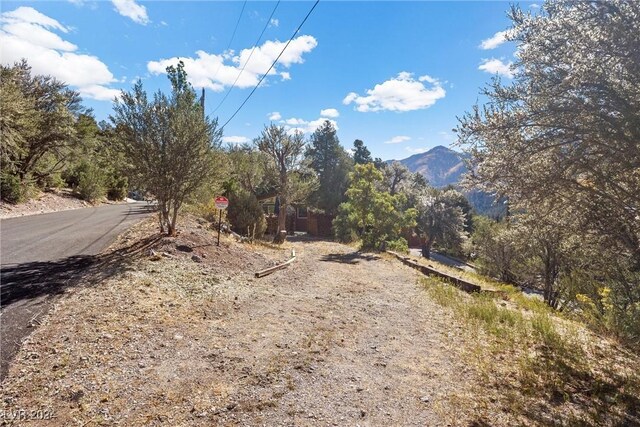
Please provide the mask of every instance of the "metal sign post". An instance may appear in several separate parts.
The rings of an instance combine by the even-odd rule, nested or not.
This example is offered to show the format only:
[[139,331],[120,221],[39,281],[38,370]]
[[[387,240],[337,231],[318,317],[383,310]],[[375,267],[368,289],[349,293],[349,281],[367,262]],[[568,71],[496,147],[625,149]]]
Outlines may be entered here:
[[216,207],[219,211],[219,220],[217,238],[217,245],[218,247],[220,243],[221,223],[222,215],[222,211],[226,209],[228,206],[229,202],[227,198],[222,196],[219,196],[215,198],[215,205]]

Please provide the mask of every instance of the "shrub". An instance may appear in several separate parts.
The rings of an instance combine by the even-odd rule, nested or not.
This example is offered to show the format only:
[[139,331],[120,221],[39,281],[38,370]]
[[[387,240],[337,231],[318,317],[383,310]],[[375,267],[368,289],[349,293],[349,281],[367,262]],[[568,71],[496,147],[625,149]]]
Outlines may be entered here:
[[64,181],[68,187],[74,189],[78,187],[80,180],[80,174],[87,169],[88,163],[82,162],[72,168],[67,169],[63,171],[61,176]]
[[357,240],[357,235],[355,230],[351,223],[352,222],[349,218],[349,213],[350,207],[346,201],[345,203],[341,204],[339,208],[339,213],[332,222],[332,226],[334,233],[335,239],[341,242],[346,243],[350,243]]
[[86,164],[86,168],[79,174],[79,182],[76,191],[83,200],[94,201],[104,196],[106,192],[104,183],[105,179],[98,167]]
[[7,174],[0,174],[0,198],[7,203],[16,204],[24,200],[25,192],[18,176]]
[[409,249],[407,240],[402,237],[397,238],[399,239],[388,241],[386,247],[389,250],[401,253],[408,253]]
[[255,195],[244,191],[231,194],[229,201],[229,206],[227,210],[227,217],[234,231],[242,235],[261,237],[266,230],[266,223],[263,210]]
[[128,181],[126,177],[119,177],[117,178],[112,178],[109,187],[107,191],[107,199],[115,201],[122,200],[126,197],[128,188]]

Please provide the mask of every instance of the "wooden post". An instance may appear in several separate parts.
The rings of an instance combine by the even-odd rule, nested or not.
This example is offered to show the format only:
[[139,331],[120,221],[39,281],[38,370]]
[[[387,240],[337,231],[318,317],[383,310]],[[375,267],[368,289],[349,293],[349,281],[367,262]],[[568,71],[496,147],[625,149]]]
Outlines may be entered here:
[[220,242],[221,225],[222,209],[219,209],[219,222],[217,238],[217,246],[219,246]]

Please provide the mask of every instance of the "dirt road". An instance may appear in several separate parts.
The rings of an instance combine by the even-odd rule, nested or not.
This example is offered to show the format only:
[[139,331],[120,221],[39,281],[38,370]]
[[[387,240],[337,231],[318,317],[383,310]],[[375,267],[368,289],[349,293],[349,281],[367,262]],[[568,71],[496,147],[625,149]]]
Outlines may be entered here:
[[[85,292],[80,291],[58,304],[53,317],[31,337],[3,385],[5,406],[50,410],[57,417],[47,425],[73,425],[87,422],[134,425],[404,425],[408,426],[471,425],[480,415],[472,389],[478,380],[463,361],[464,333],[447,312],[427,298],[415,272],[393,260],[357,252],[349,246],[319,241],[299,241],[292,244],[298,256],[292,268],[255,280],[251,273],[285,257],[287,253],[265,249],[249,254],[237,243],[227,242],[219,248],[199,245],[198,235],[184,236],[185,241],[164,241],[165,248],[179,247],[160,261],[145,261],[126,274]],[[186,247],[191,246],[201,262],[191,262]]]

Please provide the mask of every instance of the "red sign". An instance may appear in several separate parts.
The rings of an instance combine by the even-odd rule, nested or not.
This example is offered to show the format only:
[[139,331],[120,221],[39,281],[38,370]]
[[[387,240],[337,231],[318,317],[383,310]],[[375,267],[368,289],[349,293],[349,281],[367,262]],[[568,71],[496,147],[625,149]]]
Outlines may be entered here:
[[222,196],[219,196],[215,198],[215,205],[217,209],[221,209],[222,210],[227,208],[229,203],[228,199],[227,198]]

